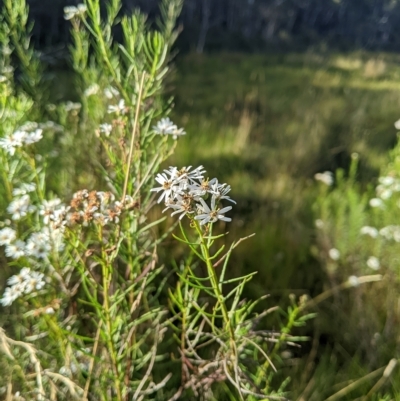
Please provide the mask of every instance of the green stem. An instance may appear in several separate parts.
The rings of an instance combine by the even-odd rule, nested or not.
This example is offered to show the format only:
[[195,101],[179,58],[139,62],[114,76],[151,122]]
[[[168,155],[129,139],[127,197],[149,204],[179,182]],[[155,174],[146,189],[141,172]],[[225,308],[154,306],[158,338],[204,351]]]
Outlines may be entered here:
[[[106,340],[109,351],[109,354],[111,358],[117,396],[118,401],[123,401],[121,389],[121,381],[119,376],[118,367],[117,357],[113,341],[112,340],[112,326],[110,312],[110,307],[109,290],[111,281],[110,279],[111,273],[106,252],[102,246],[102,259],[103,293],[104,299],[103,303],[105,324],[106,328]],[[102,229],[100,226],[99,233],[99,243],[103,243],[103,236]]]
[[209,247],[210,243],[204,237],[201,229],[199,223],[195,220],[193,220],[193,224],[199,236],[201,243],[200,243],[204,259],[206,263],[208,273],[212,287],[221,309],[225,325],[227,327],[230,337],[231,347],[236,357],[235,333],[231,322],[229,318],[228,310],[226,306],[225,299],[220,289],[217,276],[210,256]]
[[[270,361],[274,358],[276,354],[279,350],[282,343],[285,341],[287,334],[289,334],[296,320],[301,308],[295,307],[289,316],[289,319],[286,325],[282,330],[277,342],[275,344],[269,356],[269,359],[265,360],[265,361],[258,374],[255,383],[257,386],[261,386],[262,379],[266,377],[266,372],[270,365]],[[268,383],[266,386],[267,387]]]

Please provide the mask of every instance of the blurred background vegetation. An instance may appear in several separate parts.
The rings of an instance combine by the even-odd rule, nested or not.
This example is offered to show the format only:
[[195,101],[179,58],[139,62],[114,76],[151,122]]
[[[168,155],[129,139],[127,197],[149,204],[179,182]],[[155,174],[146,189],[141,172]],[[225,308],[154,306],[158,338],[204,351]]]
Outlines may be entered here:
[[[230,234],[235,239],[255,232],[256,236],[236,250],[231,274],[236,275],[258,270],[258,276],[247,287],[247,298],[271,294],[262,307],[288,303],[289,294],[307,294],[313,298],[322,293],[333,292],[314,308],[319,315],[297,334],[311,338],[299,348],[289,347],[282,355],[282,376],[290,376],[294,400],[400,400],[400,375],[396,369],[386,371],[388,379],[380,380],[391,359],[399,357],[400,320],[398,258],[396,246],[372,245],[371,239],[360,237],[359,230],[365,225],[374,223],[376,227],[397,223],[398,207],[394,204],[379,213],[368,205],[380,175],[400,176],[400,169],[395,162],[397,137],[394,122],[400,118],[400,55],[395,52],[400,44],[400,0],[186,0],[181,20],[183,28],[166,97],[175,96],[172,119],[189,134],[180,140],[170,165],[203,165],[232,186],[232,196],[237,202]],[[47,77],[51,84],[53,103],[75,99],[66,57],[69,38],[68,26],[63,19],[63,6],[72,4],[63,0],[33,1],[29,4],[34,25],[33,40],[48,65]],[[386,258],[381,267],[382,281],[351,288],[336,289],[350,277],[375,273],[366,267],[365,261],[375,246]],[[125,1],[125,13],[140,6],[152,19],[156,18],[157,0]],[[336,172],[333,187],[314,181],[314,174],[327,171]],[[165,249],[165,261],[181,257],[181,249]],[[341,253],[340,261],[332,261],[328,253],[333,247]],[[314,222],[320,218],[325,228],[317,228]],[[280,325],[276,318],[267,325]]]

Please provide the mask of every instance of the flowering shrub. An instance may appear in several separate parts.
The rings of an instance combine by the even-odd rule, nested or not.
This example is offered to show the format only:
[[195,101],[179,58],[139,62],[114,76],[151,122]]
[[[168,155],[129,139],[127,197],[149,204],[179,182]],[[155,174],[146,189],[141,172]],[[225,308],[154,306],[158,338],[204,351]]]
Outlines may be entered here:
[[[152,29],[140,13],[120,17],[121,1],[111,0],[103,14],[99,0],[86,0],[84,4],[65,7],[65,17],[72,25],[71,64],[75,72],[79,102],[49,103],[42,77],[44,67],[29,43],[29,30],[25,0],[5,0],[0,38],[4,54],[0,87],[0,171],[3,184],[0,188],[0,200],[3,212],[0,224],[0,245],[5,286],[1,293],[0,342],[0,389],[6,393],[7,400],[112,400],[179,399],[183,397],[209,399],[223,393],[236,399],[283,399],[288,380],[273,379],[280,347],[289,342],[292,327],[304,325],[313,315],[302,314],[308,304],[306,298],[292,299],[283,330],[272,331],[260,328],[259,322],[274,309],[254,314],[258,302],[242,299],[243,288],[255,273],[240,277],[229,277],[228,264],[233,249],[249,236],[236,241],[226,251],[223,235],[213,232],[232,219],[226,215],[231,209],[230,186],[206,177],[204,167],[169,168],[157,174],[161,164],[172,154],[178,140],[187,133],[167,117],[171,107],[163,99],[163,80],[168,71],[170,49],[177,37],[176,20],[182,7],[181,0],[164,0],[160,6],[161,16],[156,29]],[[175,280],[159,260],[158,248],[164,239],[179,224],[181,236],[173,236],[187,247],[187,257],[175,270]],[[158,236],[156,228],[167,218],[154,219],[153,206],[162,202],[173,215],[180,215],[177,223]],[[19,60],[21,75],[14,79],[11,59]],[[111,35],[116,24],[123,35],[118,45]],[[189,227],[182,220],[186,215]]]
[[[356,181],[357,166],[359,158],[359,154],[353,154],[349,174],[346,179],[342,170],[337,171],[333,188],[320,187],[320,192],[314,206],[315,214],[316,246],[313,253],[320,261],[325,270],[329,285],[324,298],[333,297],[326,324],[331,325],[331,317],[334,309],[339,329],[337,336],[341,345],[356,344],[357,349],[374,369],[385,370],[385,378],[397,375],[394,369],[397,363],[397,355],[395,350],[398,345],[398,327],[389,323],[387,319],[399,319],[399,312],[396,306],[399,291],[398,242],[400,242],[400,227],[397,223],[399,215],[399,172],[399,155],[400,147],[398,143],[390,157],[388,164],[384,166],[376,186],[364,191]],[[372,395],[379,388],[385,384],[383,380],[367,394]],[[337,298],[338,293],[347,289],[354,289],[346,295]],[[344,297],[348,298],[346,304],[352,306],[343,310]],[[391,380],[397,381],[397,376]]]

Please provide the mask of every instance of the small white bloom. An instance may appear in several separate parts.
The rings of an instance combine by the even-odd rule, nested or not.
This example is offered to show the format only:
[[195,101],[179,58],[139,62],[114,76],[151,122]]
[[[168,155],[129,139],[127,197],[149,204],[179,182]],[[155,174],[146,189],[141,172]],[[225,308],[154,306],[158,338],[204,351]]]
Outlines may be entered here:
[[329,171],[324,171],[326,172],[314,174],[314,178],[318,181],[322,182],[326,185],[329,186],[333,185],[334,179],[333,173]]
[[180,136],[186,135],[186,133],[183,128],[178,128],[168,117],[166,118],[162,118],[154,127],[153,125],[153,130],[156,134],[163,135],[172,135],[175,140]]
[[20,196],[25,195],[28,193],[35,191],[36,187],[36,184],[32,183],[23,183],[19,188],[15,188],[13,191],[13,196]]
[[367,266],[372,269],[374,270],[378,270],[380,267],[380,263],[379,259],[373,256],[372,256],[368,258],[367,262]]
[[111,99],[115,97],[119,96],[119,94],[118,90],[111,86],[104,89],[104,95],[105,95],[107,99]]
[[64,7],[64,19],[66,20],[70,20],[75,17],[81,15],[82,15],[86,12],[87,8],[86,5],[82,4],[77,5],[79,6],[68,6]]
[[339,260],[340,258],[340,251],[338,249],[334,248],[330,249],[328,253],[330,258],[335,261]]
[[25,140],[25,144],[29,145],[37,142],[41,140],[43,136],[43,130],[39,128],[32,132],[28,133]]
[[398,120],[394,123],[395,128],[398,130],[400,130],[400,119]]
[[25,244],[24,242],[20,240],[16,240],[16,241],[12,243],[7,245],[5,251],[6,256],[11,258],[14,259],[18,259],[24,256],[25,256],[25,250],[26,252]]
[[369,201],[369,205],[374,208],[382,208],[384,207],[384,203],[383,203],[382,199],[377,198],[373,198]]
[[0,300],[0,304],[4,306],[8,306],[12,304],[16,299],[20,297],[23,293],[22,287],[18,286],[19,285],[15,285],[12,287],[7,287],[4,292],[3,296]]
[[29,195],[26,194],[19,198],[13,200],[9,205],[7,209],[7,212],[12,215],[12,219],[15,220],[19,220],[23,217],[32,212],[35,210],[35,206],[30,205],[30,199]]
[[373,227],[369,226],[363,226],[360,230],[360,234],[364,235],[368,235],[372,238],[377,238],[377,237],[379,233],[377,229]]
[[395,183],[395,179],[393,177],[389,176],[384,176],[386,177],[379,177],[378,182],[379,180],[379,183],[385,186],[390,186],[394,184]]
[[168,118],[163,118],[154,126],[153,127],[154,132],[158,134],[163,135],[171,134],[177,130],[177,126],[167,117]]
[[170,203],[166,203],[167,207],[168,208],[166,209],[171,208],[176,210],[170,215],[172,216],[180,213],[179,219],[181,220],[185,215],[189,213],[189,214],[194,212],[193,208],[191,204],[190,200],[186,200],[181,198],[180,197],[175,204]]
[[23,124],[23,125],[19,127],[19,131],[23,131],[27,132],[35,130],[38,128],[38,123],[36,122],[28,121]]
[[383,237],[388,240],[395,240],[396,242],[400,242],[400,226],[392,225],[388,225],[390,226],[383,227],[380,231],[379,229],[379,234]]
[[96,83],[95,83],[91,85],[84,91],[84,96],[87,97],[92,96],[98,93],[98,92],[100,88],[98,84]]
[[219,220],[230,222],[232,218],[225,217],[224,214],[225,213],[232,209],[232,206],[224,207],[226,208],[220,209],[216,208],[215,201],[214,197],[211,200],[211,210],[204,200],[200,197],[201,208],[202,213],[194,217],[196,220],[200,220],[200,226],[209,223],[213,223]]
[[161,183],[161,187],[157,187],[150,190],[153,192],[156,192],[163,191],[157,202],[160,203],[163,199],[166,203],[168,199],[173,198],[173,194],[177,188],[177,184],[179,181],[179,179],[169,179],[165,173],[158,173],[155,179],[160,185]]
[[77,111],[81,109],[82,105],[80,103],[76,102],[67,101],[64,106],[65,111],[69,112],[73,111]]
[[121,114],[125,114],[126,111],[125,102],[122,98],[117,105],[109,105],[108,108],[108,113],[114,113]]
[[15,149],[19,147],[22,147],[25,142],[27,136],[27,132],[23,131],[15,131],[14,133],[6,137],[2,138],[0,138],[0,147],[4,149],[5,151],[11,155],[11,156],[15,154]]
[[360,283],[358,277],[353,275],[348,278],[348,280],[349,284],[353,287],[355,287],[359,286]]
[[315,220],[315,226],[319,229],[323,229],[325,224],[324,223],[322,219],[319,219]]
[[32,291],[39,290],[43,288],[45,284],[44,278],[44,274],[42,273],[35,272],[31,272],[30,276],[26,278],[25,282],[24,283],[25,287],[24,290],[25,294],[28,294],[32,292]]
[[6,227],[1,230],[0,231],[0,245],[8,245],[12,243],[16,238],[16,231],[11,228],[7,227]]
[[183,128],[179,128],[181,129],[177,129],[170,135],[172,135],[174,140],[177,140],[178,137],[186,135],[186,133]]
[[236,202],[226,195],[231,191],[231,189],[230,185],[224,184],[219,184],[217,180],[216,181],[216,182],[212,184],[210,193],[214,196],[217,202],[223,199],[225,199],[235,204],[236,204]]
[[50,252],[52,248],[50,238],[48,234],[42,232],[32,233],[27,242],[26,250],[29,255],[39,259],[43,259],[47,257]]
[[22,268],[19,274],[11,277],[7,280],[7,284],[11,286],[16,285],[22,285],[22,284],[25,280],[30,278],[30,268],[25,267],[23,268]]
[[382,200],[386,200],[390,198],[392,196],[393,192],[389,189],[384,189],[386,190],[381,191],[379,195]]
[[112,130],[112,128],[113,128],[111,124],[105,123],[100,125],[100,132],[104,133],[107,137],[111,135],[110,134]]

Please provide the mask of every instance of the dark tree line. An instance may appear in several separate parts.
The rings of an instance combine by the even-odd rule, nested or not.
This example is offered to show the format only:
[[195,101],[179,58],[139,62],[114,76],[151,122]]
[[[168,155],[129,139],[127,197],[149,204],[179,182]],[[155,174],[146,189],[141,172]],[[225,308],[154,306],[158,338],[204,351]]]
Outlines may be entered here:
[[[336,46],[392,49],[400,48],[400,0],[185,0],[181,21],[184,28],[181,38],[181,47],[201,52],[208,49],[260,50],[270,45],[279,45],[298,46],[323,41]],[[32,17],[35,21],[34,40],[44,46],[65,43],[68,37],[69,26],[63,19],[63,9],[65,5],[78,4],[77,0],[28,0]],[[124,11],[128,12],[137,6],[149,14],[150,19],[157,15],[158,0],[124,0]]]

